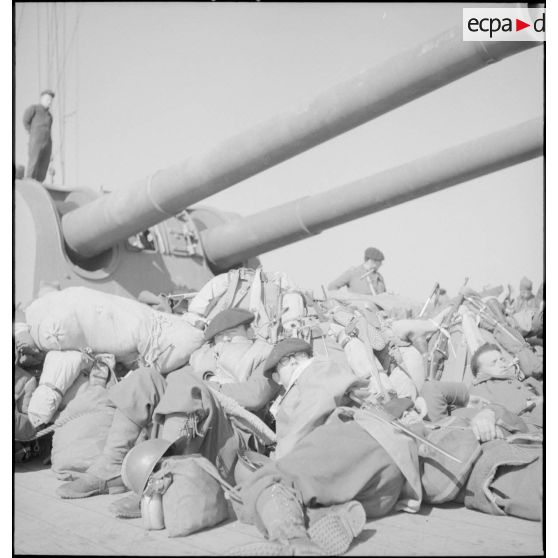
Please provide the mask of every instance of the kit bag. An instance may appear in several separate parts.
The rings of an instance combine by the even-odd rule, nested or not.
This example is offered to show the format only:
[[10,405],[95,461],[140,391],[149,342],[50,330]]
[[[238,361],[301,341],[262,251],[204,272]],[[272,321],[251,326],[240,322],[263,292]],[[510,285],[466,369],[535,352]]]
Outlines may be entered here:
[[81,392],[73,399],[59,416],[55,423],[57,427],[52,440],[52,450],[51,455],[52,469],[60,480],[71,480],[80,477],[88,468],[102,453],[114,415],[114,407],[108,396],[108,391],[104,386],[87,383]]
[[78,350],[89,348],[94,353],[109,353],[115,355],[117,361],[131,365],[150,366],[165,374],[186,364],[192,352],[201,346],[204,340],[202,331],[189,324],[179,316],[153,310],[146,305],[131,299],[82,287],[70,287],[60,291],[49,292],[32,302],[25,312],[31,335],[39,347],[44,350]]
[[83,287],[69,287],[63,290],[49,292],[33,301],[25,311],[26,321],[30,328],[30,332],[37,345],[44,350],[77,350],[88,347],[95,353],[113,353],[119,360],[127,356],[137,356],[137,344],[146,332],[146,327],[154,311],[138,301]]
[[183,366],[188,362],[192,353],[204,344],[204,336],[202,331],[186,322],[181,316],[166,313],[153,310],[152,315],[148,321],[146,334],[142,334],[138,343],[139,365],[153,367],[162,374],[166,374]]
[[[205,458],[197,454],[186,456],[175,456],[164,459],[161,464],[160,469],[151,476],[145,492],[149,492],[150,485],[155,486],[168,486],[162,496],[162,502],[164,522],[169,537],[185,536],[205,528],[214,526],[228,518],[228,507],[220,484],[201,467],[210,468],[218,476],[217,469]],[[168,477],[172,481],[168,485]]]

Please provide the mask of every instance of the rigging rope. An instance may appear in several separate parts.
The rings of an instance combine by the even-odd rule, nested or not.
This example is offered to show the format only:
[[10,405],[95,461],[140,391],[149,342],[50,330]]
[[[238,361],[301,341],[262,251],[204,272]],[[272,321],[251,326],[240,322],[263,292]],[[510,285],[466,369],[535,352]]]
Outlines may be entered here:
[[[51,84],[52,54],[52,39],[51,41],[52,33],[51,34],[52,27],[52,18],[51,9],[49,3],[46,4],[47,36],[47,84]],[[41,84],[41,88],[45,85]]]
[[[63,90],[57,91],[58,107],[59,118],[58,119],[58,130],[59,140],[58,153],[60,160],[61,173],[62,177],[62,182],[64,182],[64,135],[65,101],[65,95]],[[53,11],[54,33],[54,42],[55,64],[57,75],[56,83],[60,82],[61,75],[60,70],[60,57],[59,46],[60,42],[59,31],[59,17],[56,4],[53,4]],[[64,41],[64,36],[61,37]]]
[[[61,60],[59,48],[60,40],[58,36],[59,24],[59,17],[56,18],[56,62],[57,76],[55,88],[58,96],[58,108],[60,116],[59,123],[59,151],[62,182],[65,183],[65,165],[66,145],[65,141],[66,135],[66,100],[66,64],[70,56],[71,49],[77,34],[81,13],[81,6],[76,7],[76,15],[71,36],[69,42],[66,39],[67,35],[66,30],[66,11],[64,4],[62,15],[62,43],[61,50],[64,54]],[[76,70],[78,66],[76,53]],[[76,91],[76,105],[77,103],[77,89]],[[72,113],[77,112],[77,108]]]
[[[80,5],[76,19],[70,40],[67,47],[62,63],[62,67],[61,71],[58,76],[63,76],[67,59],[78,28],[81,14],[81,7]],[[58,89],[58,81],[56,86]]]
[[82,8],[82,4],[76,7],[78,11],[77,15],[76,28],[73,30],[76,35],[75,61],[76,63],[75,75],[76,85],[76,102],[75,135],[74,142],[75,148],[75,161],[74,159],[75,166],[76,178],[75,183],[79,185],[79,144],[78,140],[79,136],[79,67],[79,37],[77,33]]
[[37,4],[37,48],[38,54],[37,58],[38,66],[38,77],[39,89],[41,86],[42,81],[41,62],[41,45],[40,22],[40,6],[41,5]]

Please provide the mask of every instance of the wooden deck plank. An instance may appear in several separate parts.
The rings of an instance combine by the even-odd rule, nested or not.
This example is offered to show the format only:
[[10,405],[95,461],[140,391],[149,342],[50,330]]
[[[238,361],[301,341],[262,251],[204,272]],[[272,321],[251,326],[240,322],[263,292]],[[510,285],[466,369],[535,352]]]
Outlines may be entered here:
[[[68,554],[89,555],[93,554],[140,555],[202,555],[225,554],[229,549],[262,539],[255,527],[230,520],[212,529],[199,532],[186,537],[168,538],[166,531],[144,531],[141,519],[121,520],[114,518],[109,511],[109,504],[123,495],[107,495],[84,499],[62,500],[56,496],[55,489],[61,484],[53,472],[40,464],[33,463],[17,467],[14,477],[14,553],[19,554]],[[542,555],[542,524],[511,517],[492,516],[454,505],[441,507],[424,506],[419,514],[399,513],[368,522],[363,532],[354,542],[347,554],[372,556],[397,555],[421,556],[464,555],[470,556],[491,555]]]
[[95,542],[88,539],[75,532],[69,533],[63,525],[57,526],[40,518],[35,514],[31,515],[20,509],[16,515],[14,538],[16,553],[43,554],[57,554],[70,555],[74,554],[85,555],[112,555],[115,549],[105,546],[101,541]]
[[[397,514],[380,519],[382,526],[398,529],[403,528],[418,535],[431,530],[434,525],[436,530],[443,535],[451,531],[453,540],[472,543],[478,537],[484,537],[490,539],[501,537],[503,547],[507,546],[508,537],[536,541],[541,539],[540,522],[522,522],[528,524],[517,530],[512,529],[515,522],[508,523],[508,519],[516,519],[504,516],[491,516],[463,508],[452,510],[446,510],[447,514],[445,517],[435,516],[426,516],[419,514]],[[471,522],[465,519],[471,516],[467,512],[480,516],[479,521]],[[473,539],[470,538],[473,532]]]
[[452,506],[443,508],[424,506],[420,514],[394,514],[368,524],[373,527],[382,526],[382,531],[402,532],[422,539],[425,535],[431,537],[437,544],[428,552],[435,552],[438,547],[445,546],[448,540],[464,548],[470,547],[473,549],[481,546],[486,549],[496,546],[499,552],[511,555],[520,553],[518,549],[522,548],[529,551],[524,553],[542,554],[542,531],[540,523],[528,521],[506,516],[492,516],[461,507]]
[[[37,514],[37,509],[54,511],[61,525],[72,526],[77,521],[77,527],[87,525],[87,532],[81,536],[93,543],[99,537],[111,546],[107,553],[83,548],[83,541],[77,541],[76,546],[80,553],[89,554],[129,554],[136,555],[143,554],[163,555],[170,554],[174,555],[187,554],[193,555],[208,554],[221,554],[233,546],[240,546],[259,539],[256,528],[247,533],[233,528],[230,521],[210,530],[205,530],[186,537],[169,538],[166,531],[145,531],[141,519],[125,520],[114,518],[109,511],[109,503],[123,496],[119,495],[107,495],[83,499],[63,500],[56,496],[54,490],[60,484],[53,474],[43,471],[31,471],[15,477],[15,499],[16,523],[33,523],[28,519]],[[18,535],[15,540],[17,544],[25,538]],[[65,538],[72,538],[72,533],[65,532]],[[47,553],[53,553],[50,546]]]
[[[447,504],[430,508],[429,513],[433,519],[445,521],[454,521],[457,516],[461,524],[474,526],[485,526],[489,524],[492,529],[497,529],[506,532],[511,532],[542,537],[542,523],[524,520],[513,516],[491,516],[471,510],[455,504]],[[488,524],[486,518],[489,518]]]
[[15,532],[16,553],[18,542],[23,539],[34,538],[34,529],[37,522],[46,525],[54,537],[46,537],[41,554],[55,554],[61,538],[76,547],[73,553],[86,554],[130,554],[134,555],[145,554],[163,555],[175,550],[174,554],[198,555],[211,550],[191,544],[184,545],[166,537],[163,541],[151,531],[146,531],[141,525],[141,520],[129,521],[119,520],[97,509],[87,509],[83,504],[84,500],[61,501],[57,496],[48,497],[41,493],[39,502],[36,490],[16,485],[15,496],[15,509],[16,513]]
[[375,529],[374,535],[368,542],[367,546],[372,548],[377,544],[390,547],[390,553],[400,555],[480,555],[522,555],[542,554],[542,546],[537,538],[512,535],[503,539],[499,533],[495,533],[487,529],[481,531],[468,527],[464,530],[457,521],[449,528],[445,525],[435,521],[424,524],[420,529],[408,518],[406,523],[391,526],[385,518],[367,523],[366,529]]

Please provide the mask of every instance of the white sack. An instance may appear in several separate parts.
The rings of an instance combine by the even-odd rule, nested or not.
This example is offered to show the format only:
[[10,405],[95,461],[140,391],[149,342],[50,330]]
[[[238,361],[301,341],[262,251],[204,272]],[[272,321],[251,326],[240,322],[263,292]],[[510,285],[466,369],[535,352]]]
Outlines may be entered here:
[[139,342],[138,349],[142,364],[153,367],[163,374],[176,370],[187,363],[192,353],[204,343],[204,335],[202,331],[188,323],[179,316],[153,310],[153,315],[149,322],[150,326],[149,333]]
[[109,353],[114,355],[118,361],[133,364],[152,366],[164,374],[186,364],[192,352],[204,343],[203,333],[178,316],[154,310],[134,300],[82,287],[71,287],[61,291],[50,292],[34,301],[26,310],[26,317],[32,337],[39,346],[47,350],[75,350],[89,347],[93,353]]
[[70,287],[60,291],[50,292],[32,302],[25,311],[27,323],[31,326],[30,332],[38,346],[45,350],[69,350],[90,347],[94,353],[112,353],[119,359],[137,353],[137,346],[154,311],[147,306],[131,299],[98,291],[84,287]]

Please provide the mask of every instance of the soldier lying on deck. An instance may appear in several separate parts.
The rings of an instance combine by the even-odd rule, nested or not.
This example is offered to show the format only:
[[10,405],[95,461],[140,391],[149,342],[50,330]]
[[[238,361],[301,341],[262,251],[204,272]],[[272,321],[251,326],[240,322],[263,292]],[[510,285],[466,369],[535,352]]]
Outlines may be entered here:
[[[111,388],[109,397],[117,408],[102,453],[81,478],[61,485],[56,492],[63,498],[82,498],[100,494],[126,492],[121,476],[121,465],[126,454],[133,447],[144,428],[153,423],[156,436],[173,441],[185,432],[191,439],[191,445],[214,463],[223,477],[231,480],[239,447],[249,447],[251,433],[249,428],[227,419],[217,397],[212,395],[213,391],[225,394],[253,412],[264,408],[277,392],[278,386],[262,374],[263,364],[272,347],[265,342],[248,340],[249,326],[254,317],[249,311],[229,309],[218,314],[208,326],[204,336],[213,345],[192,356],[195,366],[187,366],[171,373],[165,378],[151,368],[141,368],[132,372],[122,381]],[[136,499],[132,504],[136,514],[139,509]],[[211,386],[211,391],[204,387]]]
[[[542,409],[532,413],[521,411],[529,408],[528,398],[538,399],[532,392],[507,375],[505,365],[499,361],[501,357],[500,351],[487,344],[478,349],[474,356],[473,365],[478,377],[483,377],[483,391],[477,391],[474,386],[470,391],[462,382],[427,382],[421,393],[427,405],[428,411],[425,420],[450,428],[460,428],[469,418],[474,417],[471,425],[477,438],[481,443],[481,454],[475,462],[462,491],[455,499],[470,508],[497,515],[507,514],[533,520],[540,520],[542,513],[542,430],[535,424],[542,421]],[[520,412],[512,412],[513,407]],[[482,393],[481,397],[473,393]],[[523,396],[523,404],[519,399]]]
[[506,365],[501,351],[497,345],[487,343],[481,346],[474,354],[471,361],[471,368],[474,376],[473,385],[470,390],[471,394],[491,403],[496,403],[504,406],[512,412],[522,416],[524,421],[538,428],[542,428],[543,424],[542,393],[542,382],[530,377],[521,381],[514,367]]
[[485,343],[476,350],[471,359],[471,367],[474,378],[470,389],[463,382],[426,382],[421,391],[421,395],[426,401],[428,408],[428,420],[438,422],[450,414],[450,409],[459,409],[458,414],[463,416],[463,407],[473,406],[477,409],[503,407],[509,414],[520,417],[525,424],[526,431],[539,432],[543,425],[542,395],[542,382],[533,378],[519,379],[516,367],[505,362],[501,350],[497,345]]

